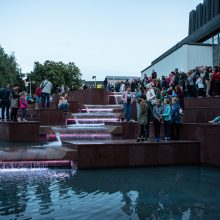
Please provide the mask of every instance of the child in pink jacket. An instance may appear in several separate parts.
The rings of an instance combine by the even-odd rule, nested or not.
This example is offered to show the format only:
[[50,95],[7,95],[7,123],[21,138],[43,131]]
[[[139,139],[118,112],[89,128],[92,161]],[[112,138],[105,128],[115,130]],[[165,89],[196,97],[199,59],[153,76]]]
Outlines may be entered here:
[[20,101],[19,99],[20,105],[20,109],[22,109],[22,112],[21,121],[28,121],[24,118],[26,118],[26,115],[28,106],[28,102],[26,98],[26,94],[25,92],[21,92],[20,95]]

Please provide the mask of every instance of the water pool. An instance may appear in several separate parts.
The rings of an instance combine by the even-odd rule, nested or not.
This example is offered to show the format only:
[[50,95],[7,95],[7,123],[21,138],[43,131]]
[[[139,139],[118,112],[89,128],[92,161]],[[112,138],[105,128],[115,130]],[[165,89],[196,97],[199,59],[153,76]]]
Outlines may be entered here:
[[80,171],[70,170],[55,169],[15,170],[0,170],[0,219],[77,219],[81,220],[86,219],[96,220],[117,219],[181,219],[185,220],[190,219],[220,219],[220,169],[209,167],[197,167],[191,166],[183,167],[179,166],[177,167],[160,167],[108,170],[84,170]]

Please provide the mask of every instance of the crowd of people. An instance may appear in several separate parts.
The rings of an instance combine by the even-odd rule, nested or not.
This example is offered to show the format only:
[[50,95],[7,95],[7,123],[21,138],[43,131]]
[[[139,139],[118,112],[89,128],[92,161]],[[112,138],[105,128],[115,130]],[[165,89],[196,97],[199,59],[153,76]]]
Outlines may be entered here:
[[147,76],[145,73],[142,80],[131,80],[131,82],[127,81],[129,80],[115,82],[115,86],[109,83],[107,85],[107,90],[110,91],[120,92],[124,92],[129,85],[132,92],[136,92],[141,87],[146,89],[147,84],[151,83],[154,88],[161,90],[165,93],[171,94],[177,84],[180,86],[184,96],[187,97],[199,97],[220,96],[220,67],[216,66],[214,68],[205,66],[205,67],[201,66],[194,69],[186,73],[178,70],[177,68],[173,71],[167,76],[162,76],[161,78],[157,77],[157,73],[153,70],[151,76]]
[[[20,87],[17,83],[12,87],[8,84],[1,88],[0,91],[0,98],[1,116],[0,114],[1,121],[15,121],[13,122],[22,121],[26,121],[27,111],[28,106],[32,101],[33,100],[29,99],[29,95],[24,91],[20,91]],[[39,109],[39,105],[41,101],[42,107],[43,108],[45,108],[45,102],[47,106],[47,108],[49,108],[50,102],[50,97],[52,88],[52,84],[46,77],[42,82],[36,89],[34,97],[35,99],[35,110]]]
[[[211,67],[196,67],[195,69],[186,73],[180,72],[177,68],[166,77],[162,75],[161,79],[157,77],[157,73],[153,70],[151,76],[149,77],[145,74],[143,79],[139,81],[135,80],[123,82],[117,82],[115,86],[115,91],[122,92],[122,100],[124,107],[125,121],[133,121],[132,104],[136,100],[137,119],[140,126],[140,134],[137,141],[146,141],[149,137],[149,127],[151,120],[154,126],[155,140],[160,142],[160,131],[161,123],[163,120],[165,135],[164,140],[169,140],[173,139],[175,140],[179,139],[179,131],[184,109],[184,97],[199,97],[220,96],[220,67],[214,67],[213,71]],[[219,123],[219,117],[208,123],[214,124]]]
[[[5,85],[5,87],[0,89],[0,95],[1,103],[0,101],[1,109],[1,120],[4,121],[26,121],[26,115],[28,106],[27,93],[23,91],[21,92],[20,93],[20,88],[18,84],[15,84],[11,89],[9,85]],[[19,117],[16,115],[18,115],[18,111],[20,108],[21,112],[21,113]]]

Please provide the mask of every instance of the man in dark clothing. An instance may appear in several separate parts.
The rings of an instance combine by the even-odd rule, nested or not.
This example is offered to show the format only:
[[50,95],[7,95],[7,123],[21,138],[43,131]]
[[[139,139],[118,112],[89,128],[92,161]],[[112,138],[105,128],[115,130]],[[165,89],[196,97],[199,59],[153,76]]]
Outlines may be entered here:
[[7,85],[2,89],[1,89],[0,93],[1,103],[2,111],[1,116],[2,121],[4,121],[5,115],[5,109],[6,111],[6,120],[9,120],[9,116],[10,100],[10,90],[9,85]]
[[180,74],[178,68],[175,68],[175,76],[173,84],[174,84],[174,87],[179,84]]

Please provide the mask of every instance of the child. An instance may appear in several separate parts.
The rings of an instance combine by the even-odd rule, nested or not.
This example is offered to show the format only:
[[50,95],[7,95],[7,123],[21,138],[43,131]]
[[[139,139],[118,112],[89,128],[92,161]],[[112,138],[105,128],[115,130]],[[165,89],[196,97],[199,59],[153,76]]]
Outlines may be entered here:
[[155,106],[153,108],[153,121],[154,127],[155,139],[158,143],[160,140],[160,128],[162,119],[162,115],[163,109],[161,105],[160,99],[157,99],[156,102]]
[[20,103],[20,109],[22,109],[22,115],[20,120],[23,121],[28,121],[25,119],[26,115],[28,106],[28,103],[26,97],[26,93],[25,92],[21,92],[20,95],[20,101],[19,99]]
[[163,138],[166,140],[170,140],[171,138],[171,122],[172,124],[171,117],[171,112],[170,99],[166,98],[164,101],[164,111],[162,115],[164,122],[165,137]]

